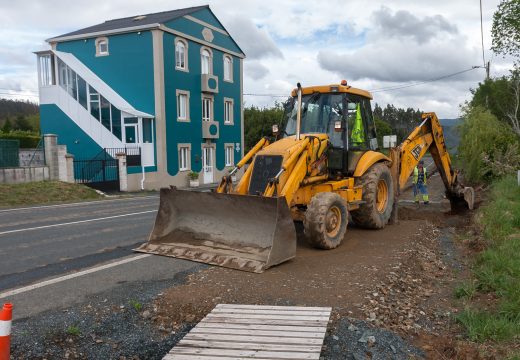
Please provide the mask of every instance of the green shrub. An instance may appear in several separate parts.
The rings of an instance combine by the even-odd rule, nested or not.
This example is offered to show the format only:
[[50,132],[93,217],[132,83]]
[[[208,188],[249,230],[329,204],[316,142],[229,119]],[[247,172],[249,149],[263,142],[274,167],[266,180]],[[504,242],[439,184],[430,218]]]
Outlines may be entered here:
[[[483,234],[488,244],[488,248],[479,255],[473,269],[476,280],[476,288],[482,292],[493,292],[497,299],[496,306],[485,310],[472,307],[467,308],[456,317],[466,328],[470,337],[474,340],[483,341],[489,339],[500,341],[509,340],[520,337],[520,277],[520,190],[515,176],[508,176],[493,183],[490,196],[492,200],[483,208],[477,218],[477,222],[483,230]],[[458,289],[455,295],[463,295],[464,290]]]
[[513,173],[514,169],[520,168],[520,140],[509,125],[500,121],[492,114],[481,107],[473,107],[468,110],[460,127],[461,141],[459,147],[459,155],[465,171],[465,179],[473,183],[480,182],[489,182],[505,174]]
[[5,139],[15,139],[20,141],[20,148],[36,148],[40,141],[41,137],[38,133],[30,131],[13,130],[9,132],[0,132],[0,138]]

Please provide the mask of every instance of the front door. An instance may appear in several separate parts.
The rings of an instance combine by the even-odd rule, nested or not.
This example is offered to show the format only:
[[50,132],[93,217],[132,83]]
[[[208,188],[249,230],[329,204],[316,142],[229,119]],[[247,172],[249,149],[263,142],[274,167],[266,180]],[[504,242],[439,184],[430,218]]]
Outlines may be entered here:
[[138,134],[137,127],[138,129],[137,124],[125,124],[124,131],[124,139],[126,144],[134,144],[138,143],[138,137],[137,139]]
[[203,166],[203,180],[204,184],[208,184],[213,183],[213,156],[214,158],[213,148],[209,147],[204,147],[203,150],[203,160],[202,158]]

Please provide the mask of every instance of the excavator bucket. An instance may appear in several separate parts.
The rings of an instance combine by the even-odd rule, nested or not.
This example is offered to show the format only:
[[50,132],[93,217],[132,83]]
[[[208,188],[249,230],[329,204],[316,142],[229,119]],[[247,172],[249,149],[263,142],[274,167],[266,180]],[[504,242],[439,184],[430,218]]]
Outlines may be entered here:
[[160,192],[160,205],[154,227],[147,243],[139,247],[136,251],[180,258],[252,272],[260,273],[270,267],[293,258],[296,252],[296,231],[285,197],[273,198],[256,196],[223,194],[208,192],[198,192],[163,188]]
[[474,189],[471,187],[465,187],[463,191],[463,196],[466,203],[469,209],[472,210],[474,209],[475,197]]

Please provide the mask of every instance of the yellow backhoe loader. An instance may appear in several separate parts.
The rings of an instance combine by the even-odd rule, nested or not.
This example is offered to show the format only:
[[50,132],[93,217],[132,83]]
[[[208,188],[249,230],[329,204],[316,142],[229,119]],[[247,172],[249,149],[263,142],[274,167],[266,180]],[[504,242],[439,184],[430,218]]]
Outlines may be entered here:
[[[435,113],[424,113],[422,122],[401,145],[390,150],[390,156],[380,153],[370,103],[372,97],[369,92],[349,86],[344,80],[338,85],[304,87],[298,86],[292,93],[280,126],[273,126],[275,142],[263,137],[222,181],[215,192],[196,192],[165,188],[160,190],[160,206],[154,227],[148,241],[136,250],[143,252],[164,255],[254,272],[261,272],[270,267],[295,257],[297,238],[294,221],[303,221],[305,238],[314,246],[323,249],[332,249],[340,245],[346,234],[349,217],[356,226],[373,229],[383,229],[396,209],[397,197],[419,160],[429,151],[434,160],[446,187],[446,195],[454,207],[463,204],[472,210],[474,199],[473,189],[465,187],[458,180],[457,173],[452,169],[441,126]],[[248,166],[238,184],[233,184],[231,178],[238,170]]]

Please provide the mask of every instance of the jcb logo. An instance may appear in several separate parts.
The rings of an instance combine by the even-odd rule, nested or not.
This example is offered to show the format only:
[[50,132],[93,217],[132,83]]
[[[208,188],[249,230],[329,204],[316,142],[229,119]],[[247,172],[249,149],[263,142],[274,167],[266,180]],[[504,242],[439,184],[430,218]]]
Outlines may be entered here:
[[419,160],[419,157],[422,149],[422,145],[418,144],[411,150],[411,154],[413,155],[416,160]]

